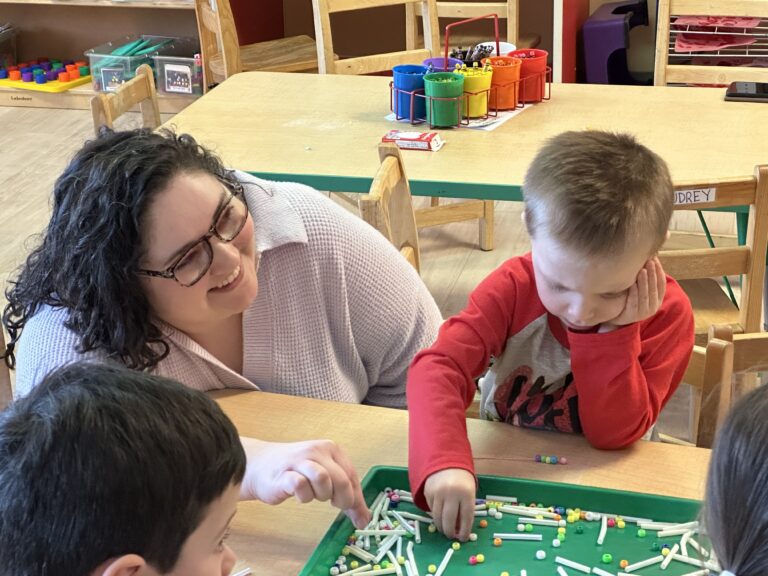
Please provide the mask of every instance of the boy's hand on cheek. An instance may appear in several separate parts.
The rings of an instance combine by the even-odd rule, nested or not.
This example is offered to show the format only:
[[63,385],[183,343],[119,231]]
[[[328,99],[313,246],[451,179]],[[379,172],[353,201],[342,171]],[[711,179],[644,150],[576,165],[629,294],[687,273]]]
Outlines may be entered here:
[[474,517],[476,486],[475,477],[466,470],[453,468],[439,471],[428,477],[425,483],[424,494],[428,505],[432,513],[436,528],[447,537],[464,541],[468,539]]
[[660,262],[656,256],[647,261],[645,265],[640,271],[634,284],[630,287],[624,309],[616,318],[607,323],[603,323],[598,332],[609,332],[619,327],[647,319],[655,314],[659,309],[663,301],[666,288],[666,277]]
[[241,499],[257,499],[269,504],[279,504],[293,495],[299,502],[309,502],[313,500],[330,501],[334,506],[343,510],[357,528],[364,528],[370,520],[370,513],[365,502],[356,470],[338,445],[328,440],[323,440],[289,443],[274,443],[242,438],[248,461],[246,472],[241,489]]

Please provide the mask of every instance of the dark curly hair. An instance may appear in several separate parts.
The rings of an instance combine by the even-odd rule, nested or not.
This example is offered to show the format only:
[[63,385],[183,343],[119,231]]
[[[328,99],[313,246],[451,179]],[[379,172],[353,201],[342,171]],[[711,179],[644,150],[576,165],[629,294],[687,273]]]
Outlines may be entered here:
[[54,186],[52,216],[39,245],[28,257],[6,289],[7,304],[1,318],[10,338],[2,357],[10,368],[15,368],[14,348],[27,321],[44,305],[68,309],[67,326],[80,337],[78,352],[99,351],[133,369],[144,370],[152,368],[167,355],[169,350],[158,326],[153,323],[148,302],[136,273],[145,250],[142,244],[141,228],[147,211],[153,200],[177,174],[187,172],[207,172],[236,188],[237,182],[234,172],[226,170],[218,157],[197,143],[193,137],[168,130],[154,132],[144,129],[116,132],[104,128],[98,138],[87,142],[75,156]]

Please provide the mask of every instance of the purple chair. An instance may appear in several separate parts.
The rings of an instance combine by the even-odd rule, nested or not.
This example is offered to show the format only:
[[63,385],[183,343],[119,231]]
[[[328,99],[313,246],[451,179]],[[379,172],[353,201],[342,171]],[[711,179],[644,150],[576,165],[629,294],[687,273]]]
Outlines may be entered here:
[[587,19],[582,28],[583,50],[585,64],[586,82],[598,84],[640,84],[628,71],[626,50],[629,46],[629,30],[640,25],[648,25],[648,13],[647,0],[630,0],[603,4]]

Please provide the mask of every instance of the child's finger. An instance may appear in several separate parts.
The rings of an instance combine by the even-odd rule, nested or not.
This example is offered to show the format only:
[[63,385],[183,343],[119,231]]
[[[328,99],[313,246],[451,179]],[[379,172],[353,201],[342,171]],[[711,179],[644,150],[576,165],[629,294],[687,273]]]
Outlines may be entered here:
[[314,498],[314,493],[308,479],[302,474],[291,469],[280,474],[275,482],[275,489],[270,500],[266,503],[273,504],[278,504],[291,496],[295,497],[299,502],[304,503],[311,502]]
[[468,540],[471,530],[474,518],[474,499],[467,499],[465,498],[460,501],[459,516],[458,539],[462,541]]
[[646,268],[642,268],[638,275],[636,284],[637,286],[637,310],[638,316],[641,316],[647,312],[649,296],[649,285],[648,272]]
[[666,275],[660,261],[657,256],[654,260],[656,270],[657,290],[659,297],[659,306],[663,301],[666,289]]
[[294,467],[294,470],[302,475],[308,480],[315,499],[322,501],[328,501],[333,497],[334,489],[333,482],[329,471],[327,461],[322,464],[309,460],[304,460]]
[[444,501],[442,510],[441,519],[444,535],[449,538],[458,538],[458,532],[457,525],[459,518],[459,500],[454,497],[449,497]]
[[361,499],[354,507],[343,510],[344,512],[350,519],[356,528],[363,529],[367,526],[371,519],[370,511],[361,497]]
[[445,535],[445,531],[443,530],[442,517],[442,498],[435,496],[430,503],[428,502],[432,515],[433,521],[437,530]]

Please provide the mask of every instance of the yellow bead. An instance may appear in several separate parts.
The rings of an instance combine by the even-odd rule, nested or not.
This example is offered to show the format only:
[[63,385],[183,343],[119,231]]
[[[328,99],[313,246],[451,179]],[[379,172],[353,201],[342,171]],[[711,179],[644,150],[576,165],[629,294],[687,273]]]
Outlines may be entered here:
[[428,567],[428,571],[431,575],[432,574],[436,573],[437,569],[437,566],[433,564],[430,564]]
[[436,532],[436,528],[434,524],[429,524],[427,529],[429,533],[434,533]]
[[566,531],[565,527],[558,527],[557,532],[559,534],[565,534],[566,532]]
[[356,560],[352,560],[350,563],[350,567],[353,569],[357,568],[359,566],[359,562]]
[[454,551],[458,551],[461,547],[461,544],[458,542],[453,542],[451,546]]
[[505,571],[501,572],[500,576],[510,576],[509,572]]
[[669,555],[670,551],[671,550],[667,548],[663,548],[661,551],[662,557],[663,555],[665,557]]
[[620,530],[621,529],[625,528],[626,525],[624,521],[622,520],[618,520],[617,522],[617,526]]
[[483,563],[485,559],[484,555],[481,553],[482,554],[477,554],[476,557],[478,563]]
[[399,565],[405,565],[406,560],[404,556],[400,555],[397,559]]

